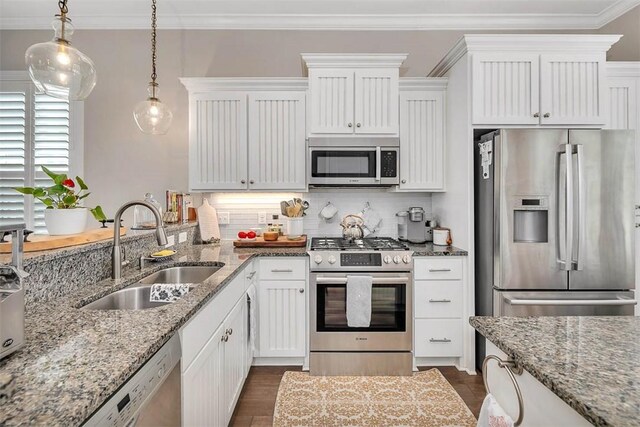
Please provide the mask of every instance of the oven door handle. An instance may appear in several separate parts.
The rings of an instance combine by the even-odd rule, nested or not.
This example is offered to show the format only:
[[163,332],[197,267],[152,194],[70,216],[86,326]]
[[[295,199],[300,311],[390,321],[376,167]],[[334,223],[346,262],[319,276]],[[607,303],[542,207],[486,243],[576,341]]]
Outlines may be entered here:
[[[400,283],[404,284],[409,283],[410,278],[403,276],[397,276],[392,277],[373,277],[372,282],[374,284],[396,284]],[[323,277],[321,276],[316,278],[316,283],[321,284],[347,284],[347,277]]]

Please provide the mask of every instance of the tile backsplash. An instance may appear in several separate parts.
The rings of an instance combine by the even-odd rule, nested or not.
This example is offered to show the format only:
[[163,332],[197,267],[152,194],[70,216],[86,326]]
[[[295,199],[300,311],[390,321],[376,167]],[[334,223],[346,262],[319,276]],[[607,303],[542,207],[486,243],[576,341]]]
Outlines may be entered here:
[[[222,239],[234,239],[239,231],[255,227],[266,227],[258,222],[258,214],[267,213],[267,222],[272,222],[271,217],[275,214],[280,215],[281,223],[285,220],[280,214],[280,201],[298,197],[308,201],[310,206],[304,219],[304,232],[311,236],[325,235],[330,236],[336,236],[341,235],[340,221],[345,215],[356,214],[362,210],[368,201],[372,209],[376,210],[382,219],[379,230],[374,235],[381,236],[397,237],[396,218],[396,212],[415,206],[423,207],[429,216],[432,211],[431,195],[427,193],[400,193],[371,189],[345,190],[320,189],[305,193],[209,193],[204,195],[219,213],[228,212],[230,220],[228,225],[220,225]],[[337,215],[329,222],[319,217],[319,211],[330,201],[338,210]]]

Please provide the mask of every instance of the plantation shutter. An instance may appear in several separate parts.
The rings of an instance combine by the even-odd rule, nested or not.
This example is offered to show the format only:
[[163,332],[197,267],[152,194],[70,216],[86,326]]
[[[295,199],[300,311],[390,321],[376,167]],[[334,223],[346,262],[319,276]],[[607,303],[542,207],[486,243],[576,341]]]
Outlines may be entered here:
[[24,186],[52,186],[50,178],[41,171],[42,164],[56,173],[69,173],[71,166],[71,122],[69,102],[41,94],[36,94],[30,81],[0,81],[0,224],[26,223],[28,228],[40,233],[46,232],[44,221],[44,205],[30,196],[23,196],[12,188]]
[[0,91],[0,224],[5,225],[25,221],[25,197],[11,189],[17,186],[25,186],[27,181],[27,173],[28,152],[26,144],[28,128],[27,121],[27,109],[28,91]]
[[[52,171],[58,173],[69,173],[70,159],[70,131],[69,102],[42,94],[36,94],[34,108],[34,129],[33,142],[34,164],[34,183],[36,187],[51,186],[51,179],[40,169],[43,165]],[[35,201],[34,205],[33,226],[36,232],[45,231],[44,216],[45,207],[40,201]]]

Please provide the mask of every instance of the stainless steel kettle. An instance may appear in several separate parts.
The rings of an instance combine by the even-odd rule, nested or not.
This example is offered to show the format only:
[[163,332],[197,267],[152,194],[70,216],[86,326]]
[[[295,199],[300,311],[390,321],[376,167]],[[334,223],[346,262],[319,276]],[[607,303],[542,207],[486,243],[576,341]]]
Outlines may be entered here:
[[362,239],[364,235],[363,226],[364,222],[363,218],[357,215],[346,215],[343,219],[340,225],[343,229],[342,232],[343,238],[351,240]]

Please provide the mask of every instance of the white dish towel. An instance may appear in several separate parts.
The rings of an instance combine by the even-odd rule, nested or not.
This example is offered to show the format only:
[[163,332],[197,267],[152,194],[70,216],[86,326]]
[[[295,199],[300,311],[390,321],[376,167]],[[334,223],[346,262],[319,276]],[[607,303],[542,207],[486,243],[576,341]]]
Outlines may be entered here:
[[514,427],[514,420],[507,414],[497,401],[491,394],[487,394],[483,402],[478,420],[477,427]]
[[348,327],[369,327],[371,320],[371,307],[372,285],[373,278],[370,276],[348,276],[346,288],[346,314]]
[[247,296],[250,302],[250,311],[249,315],[250,321],[249,327],[250,347],[252,353],[255,352],[255,339],[257,331],[256,312],[256,308],[257,302],[256,297],[257,291],[255,285],[252,284],[248,287],[247,292]]

